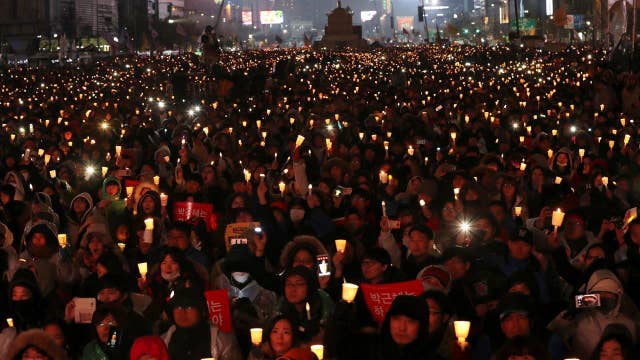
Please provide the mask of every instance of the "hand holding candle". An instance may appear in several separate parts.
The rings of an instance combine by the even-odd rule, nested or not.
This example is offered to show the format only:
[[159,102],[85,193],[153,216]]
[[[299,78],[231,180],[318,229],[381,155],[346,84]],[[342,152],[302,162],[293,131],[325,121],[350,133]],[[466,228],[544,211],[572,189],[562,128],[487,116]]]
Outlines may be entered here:
[[562,225],[565,214],[559,207],[557,210],[553,212],[552,217],[552,224],[554,228],[554,233],[557,233],[557,229]]
[[342,298],[345,302],[349,303],[353,302],[356,296],[359,286],[351,283],[343,283],[342,286]]
[[145,262],[141,263],[138,263],[138,268],[142,278],[145,279],[146,279],[147,269],[147,263]]
[[311,311],[310,304],[307,302],[305,306],[307,318],[307,320],[311,320]]
[[67,235],[65,234],[58,234],[58,238],[59,246],[63,248],[65,248],[67,245]]
[[470,325],[472,324],[468,321],[454,321],[454,328],[456,337],[458,340],[458,344],[462,347],[463,351],[467,344],[466,341],[466,337],[467,339],[470,329]]

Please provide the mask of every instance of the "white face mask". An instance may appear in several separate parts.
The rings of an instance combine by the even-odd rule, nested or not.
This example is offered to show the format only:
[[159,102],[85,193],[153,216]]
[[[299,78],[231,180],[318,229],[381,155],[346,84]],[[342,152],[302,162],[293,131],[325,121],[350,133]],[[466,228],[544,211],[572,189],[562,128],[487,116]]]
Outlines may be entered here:
[[240,284],[244,284],[249,278],[250,274],[246,272],[232,272],[231,275],[234,280]]
[[293,222],[298,222],[302,220],[304,218],[305,214],[305,210],[303,209],[297,209],[295,208],[290,210],[290,217]]
[[180,272],[178,271],[171,273],[162,273],[161,271],[161,277],[165,280],[170,282],[174,281],[180,276]]

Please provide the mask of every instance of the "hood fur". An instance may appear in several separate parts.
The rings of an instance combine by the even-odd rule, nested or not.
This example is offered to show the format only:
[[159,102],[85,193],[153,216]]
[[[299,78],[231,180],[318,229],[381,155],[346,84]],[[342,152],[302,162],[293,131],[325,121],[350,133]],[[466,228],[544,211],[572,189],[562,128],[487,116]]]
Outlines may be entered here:
[[16,359],[20,353],[29,347],[34,346],[54,360],[67,360],[68,357],[64,350],[57,345],[51,337],[42,330],[38,329],[32,329],[21,333],[18,335],[10,346],[7,352],[7,359],[11,360]]

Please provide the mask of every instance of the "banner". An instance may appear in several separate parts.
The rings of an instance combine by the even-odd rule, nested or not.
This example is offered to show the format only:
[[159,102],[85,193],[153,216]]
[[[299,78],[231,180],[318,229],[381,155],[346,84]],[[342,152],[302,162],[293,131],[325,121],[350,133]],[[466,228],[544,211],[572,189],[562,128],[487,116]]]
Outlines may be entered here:
[[199,218],[205,220],[208,228],[213,229],[217,225],[213,223],[215,216],[213,213],[213,205],[205,203],[185,202],[178,202],[173,204],[173,220],[178,221],[193,222],[193,219]]
[[424,291],[422,282],[418,280],[414,280],[410,281],[378,285],[362,284],[360,286],[362,291],[368,308],[374,320],[380,324],[383,322],[387,312],[396,296],[401,295],[419,295]]
[[232,328],[230,307],[228,291],[226,290],[213,290],[205,292],[205,296],[210,320],[213,324],[217,325],[222,332],[228,333],[232,333]]

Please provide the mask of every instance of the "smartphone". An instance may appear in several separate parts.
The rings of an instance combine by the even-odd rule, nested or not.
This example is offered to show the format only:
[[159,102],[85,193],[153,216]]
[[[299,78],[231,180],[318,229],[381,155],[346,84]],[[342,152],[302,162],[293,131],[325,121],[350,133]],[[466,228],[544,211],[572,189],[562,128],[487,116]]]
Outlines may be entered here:
[[121,332],[119,327],[111,327],[110,326],[108,339],[106,345],[109,348],[115,348],[119,346],[121,341]]
[[586,308],[591,308],[600,307],[601,305],[600,294],[587,294],[583,295],[579,295],[575,296],[575,305],[577,309]]
[[317,260],[319,271],[319,275],[322,276],[328,276],[331,274],[329,270],[329,265],[328,260],[329,262],[329,256],[325,254],[321,255],[317,255]]

